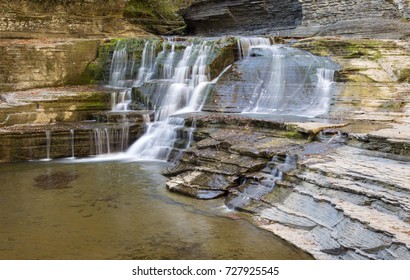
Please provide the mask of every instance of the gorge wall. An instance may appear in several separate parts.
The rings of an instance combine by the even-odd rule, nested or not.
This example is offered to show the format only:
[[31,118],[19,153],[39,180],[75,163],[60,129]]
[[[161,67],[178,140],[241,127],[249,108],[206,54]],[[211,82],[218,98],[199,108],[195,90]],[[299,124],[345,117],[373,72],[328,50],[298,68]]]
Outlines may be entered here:
[[34,0],[33,1],[21,0],[12,1],[0,0],[0,38],[38,38],[93,37],[122,36],[129,34],[134,35],[144,33],[139,27],[132,25],[125,20],[123,16],[126,0]]
[[291,1],[275,0],[261,0],[257,1],[245,0],[226,0],[222,1],[210,0],[197,0],[189,7],[181,12],[188,26],[188,30],[194,34],[203,34],[211,35],[236,33],[243,34],[270,34],[286,36],[338,35],[362,35],[368,37],[384,37],[405,38],[409,36],[410,1],[402,0],[386,1],[382,0],[374,1],[367,0],[363,1],[351,0],[338,1],[334,0],[295,0]]

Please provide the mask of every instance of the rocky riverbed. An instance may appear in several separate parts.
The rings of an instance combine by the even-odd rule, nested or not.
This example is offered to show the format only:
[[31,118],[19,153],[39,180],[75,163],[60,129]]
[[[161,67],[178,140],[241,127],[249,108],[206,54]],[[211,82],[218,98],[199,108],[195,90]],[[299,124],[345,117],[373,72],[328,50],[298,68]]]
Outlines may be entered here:
[[[197,127],[195,134],[197,141],[185,154],[176,166],[165,171],[170,178],[167,185],[170,190],[203,199],[225,196],[225,202],[229,207],[253,214],[255,223],[308,252],[319,259],[410,259],[410,235],[409,214],[410,162],[408,150],[405,145],[398,148],[396,142],[410,144],[410,137],[402,128],[384,129],[359,137],[354,133],[343,133],[345,123],[333,124],[315,122],[297,123],[282,121],[250,120],[235,116],[208,117],[194,116]],[[373,139],[372,150],[366,149],[369,139]]]

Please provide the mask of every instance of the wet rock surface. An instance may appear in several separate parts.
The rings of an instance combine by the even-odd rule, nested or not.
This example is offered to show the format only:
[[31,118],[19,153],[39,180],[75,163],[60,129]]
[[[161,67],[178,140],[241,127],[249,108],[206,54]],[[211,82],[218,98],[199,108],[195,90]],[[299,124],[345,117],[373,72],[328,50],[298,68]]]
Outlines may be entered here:
[[120,113],[101,113],[110,109],[111,95],[106,89],[92,86],[78,86],[75,87],[47,88],[7,93],[3,93],[4,102],[0,103],[0,162],[19,162],[17,161],[73,157],[85,157],[98,154],[124,151],[131,144],[145,131],[145,117],[150,112]]
[[[196,142],[174,167],[168,169],[164,174],[170,176],[166,186],[171,190],[202,199],[210,199],[226,195],[225,203],[228,207],[253,214],[257,224],[310,253],[317,259],[410,259],[410,160],[404,148],[390,149],[389,153],[377,151],[380,147],[376,147],[372,150],[357,147],[358,140],[343,132],[336,133],[337,128],[321,123],[313,123],[304,127],[312,129],[296,138],[288,138],[290,129],[300,129],[295,123],[287,124],[263,120],[252,120],[231,116],[196,116],[197,129],[195,133]],[[400,138],[393,138],[401,132],[382,129],[368,135],[389,135],[392,144]],[[236,128],[232,123],[242,123]],[[385,146],[390,144],[383,140]]]

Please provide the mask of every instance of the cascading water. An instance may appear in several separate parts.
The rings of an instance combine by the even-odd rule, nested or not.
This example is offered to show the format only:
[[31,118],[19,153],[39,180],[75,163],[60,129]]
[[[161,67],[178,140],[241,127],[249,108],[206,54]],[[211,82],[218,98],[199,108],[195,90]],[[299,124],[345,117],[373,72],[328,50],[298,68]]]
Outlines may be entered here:
[[71,129],[69,131],[69,136],[71,151],[71,157],[74,158],[75,158],[75,138],[74,131],[75,130]]
[[271,45],[268,39],[246,38],[241,38],[239,44],[240,52],[243,58],[239,63],[239,71],[249,73],[255,83],[253,92],[249,99],[249,105],[244,108],[243,113],[265,113],[274,114],[297,115],[312,117],[328,113],[333,83],[333,78],[337,65],[326,58],[315,56],[307,52],[282,45]]
[[236,193],[235,196],[231,197],[228,201],[229,208],[238,209],[249,203],[250,200],[259,200],[263,196],[268,193],[269,193],[275,188],[278,181],[282,181],[284,174],[296,168],[296,156],[287,155],[284,159],[277,156],[274,157],[271,162],[268,163],[264,170],[261,172],[264,173],[264,178],[258,181],[251,179],[246,179],[242,182],[241,187],[241,191]]
[[259,37],[243,37],[239,38],[238,43],[239,59],[243,59],[249,56],[249,52],[253,47],[260,46],[270,46],[271,42],[269,38]]
[[140,86],[145,81],[150,79],[155,70],[155,51],[156,45],[155,41],[147,41],[144,46],[142,57],[141,65],[138,70],[138,74],[136,71],[136,65],[134,57],[135,56],[134,52],[129,50],[132,40],[129,44],[128,40],[120,41],[116,45],[111,62],[110,73],[109,86],[120,90],[112,92],[111,99],[111,111],[128,111],[131,100],[131,86]]
[[[209,76],[208,69],[209,57],[213,50],[212,46],[206,41],[200,44],[196,44],[186,47],[178,62],[176,56],[174,47],[172,47],[166,58],[160,74],[162,79],[160,85],[156,85],[155,117],[155,121],[149,124],[147,131],[142,137],[129,148],[127,154],[141,159],[158,160],[174,160],[178,158],[181,151],[187,148],[192,137],[192,129],[184,130],[184,119],[180,117],[174,116],[179,114],[198,111],[202,104],[209,84]],[[187,141],[178,141],[185,132]],[[160,55],[164,56],[163,51]]]
[[[154,122],[146,121],[147,132],[126,151],[127,157],[151,160],[171,160],[178,157],[174,152],[187,148],[188,139],[181,141],[180,136],[188,137],[183,118],[177,115],[200,111],[214,81],[210,81],[208,67],[214,50],[209,42],[195,43],[183,48],[174,41],[163,41],[162,50],[156,55],[156,50],[161,48],[158,40],[151,41],[147,40],[144,44],[141,60],[138,71],[132,58],[140,56],[123,47],[128,43],[119,42],[114,53],[112,63],[111,71],[110,86],[123,88],[125,90],[112,95],[112,111],[129,110],[131,97],[138,100],[137,108],[154,111]],[[272,45],[269,38],[253,37],[255,38],[241,38],[237,41],[241,60],[237,63],[238,72],[246,73],[243,77],[245,81],[250,81],[247,87],[247,105],[241,107],[244,113],[258,113],[312,116],[322,115],[328,111],[332,93],[334,72],[338,66],[326,58],[317,57],[307,52],[280,45]],[[135,89],[131,92],[131,86]]]
[[46,136],[46,160],[51,160],[50,154],[51,148],[51,132],[50,130],[46,130],[45,132]]
[[128,146],[129,136],[129,126],[124,126],[120,127],[113,127],[109,128],[105,127],[99,128],[93,128],[93,143],[95,155],[101,155],[121,152],[125,150]]

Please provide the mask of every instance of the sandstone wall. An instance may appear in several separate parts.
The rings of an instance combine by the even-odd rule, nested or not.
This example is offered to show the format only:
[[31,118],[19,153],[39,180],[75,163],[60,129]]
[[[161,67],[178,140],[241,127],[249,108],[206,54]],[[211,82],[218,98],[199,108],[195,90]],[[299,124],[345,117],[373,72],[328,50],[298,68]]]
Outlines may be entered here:
[[81,78],[88,64],[92,61],[96,59],[99,40],[75,40],[65,41],[35,40],[4,40],[0,42],[0,56],[1,60],[0,67],[0,92],[42,87],[67,85],[68,84],[82,84]]
[[16,0],[12,1],[4,0],[0,0],[0,38],[32,38],[93,37],[104,37],[115,34],[116,36],[130,34],[145,34],[142,30],[137,27],[130,24],[123,18],[123,13],[126,0],[31,0]]

